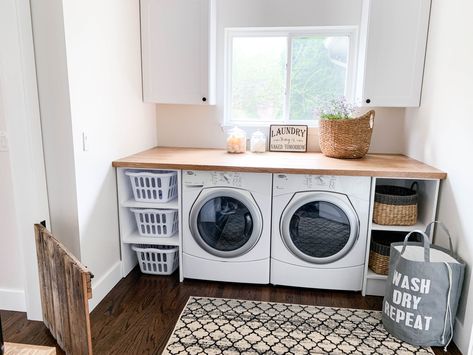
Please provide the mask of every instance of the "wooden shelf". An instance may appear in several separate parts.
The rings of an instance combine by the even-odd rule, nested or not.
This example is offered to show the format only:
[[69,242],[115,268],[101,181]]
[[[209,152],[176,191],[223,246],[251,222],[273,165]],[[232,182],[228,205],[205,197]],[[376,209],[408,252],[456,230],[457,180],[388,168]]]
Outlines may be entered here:
[[176,233],[171,237],[143,237],[136,231],[132,233],[123,237],[121,242],[128,244],[142,244],[161,245],[165,245],[180,246],[179,235],[180,234]]
[[121,202],[121,206],[123,207],[136,208],[140,208],[161,209],[179,209],[179,206],[178,199],[176,198],[166,203],[154,203],[142,202],[138,202],[133,199],[129,199]]
[[419,222],[414,225],[408,226],[385,225],[381,225],[374,223],[372,225],[371,230],[380,231],[392,231],[409,232],[417,229],[418,230],[424,231],[426,227],[424,223]]
[[368,268],[366,278],[368,279],[385,280],[387,279],[387,275],[378,274],[373,271],[372,270]]

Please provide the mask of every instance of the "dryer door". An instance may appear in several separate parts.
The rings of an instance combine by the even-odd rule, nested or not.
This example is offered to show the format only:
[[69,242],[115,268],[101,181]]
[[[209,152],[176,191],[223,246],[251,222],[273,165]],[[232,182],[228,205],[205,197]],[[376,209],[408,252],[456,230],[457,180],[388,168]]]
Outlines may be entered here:
[[191,209],[189,220],[189,226],[193,237],[200,246],[209,253],[216,256],[229,258],[243,255],[253,248],[260,238],[262,231],[262,215],[252,195],[247,191],[235,188],[209,188],[202,190]]
[[280,232],[286,247],[297,257],[308,262],[316,264],[324,264],[333,262],[340,259],[349,252],[357,240],[359,233],[359,220],[355,211],[346,195],[327,192],[304,192],[295,194],[283,212],[280,221]]

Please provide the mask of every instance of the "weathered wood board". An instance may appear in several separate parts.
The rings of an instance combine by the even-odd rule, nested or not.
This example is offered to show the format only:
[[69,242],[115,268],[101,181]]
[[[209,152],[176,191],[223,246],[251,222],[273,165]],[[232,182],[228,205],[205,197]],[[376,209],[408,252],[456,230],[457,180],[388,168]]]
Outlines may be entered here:
[[76,258],[58,241],[54,238],[48,230],[38,223],[35,227],[36,244],[38,259],[38,265],[43,313],[43,320],[60,347],[68,354],[76,355],[92,355],[91,333],[88,300],[92,297],[91,284],[91,274],[85,266]]

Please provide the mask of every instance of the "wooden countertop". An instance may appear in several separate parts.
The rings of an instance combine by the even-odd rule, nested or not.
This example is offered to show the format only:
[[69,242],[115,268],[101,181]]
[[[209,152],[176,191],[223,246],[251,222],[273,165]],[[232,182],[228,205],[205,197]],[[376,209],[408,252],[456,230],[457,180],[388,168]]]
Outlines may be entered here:
[[220,149],[176,148],[157,147],[113,162],[114,167],[144,168],[221,171],[253,172],[306,174],[361,176],[412,178],[437,179],[445,179],[447,174],[437,169],[418,161],[402,155],[376,154],[368,154],[362,159],[345,160],[329,158],[320,153],[285,153],[277,152],[234,154],[230,154]]

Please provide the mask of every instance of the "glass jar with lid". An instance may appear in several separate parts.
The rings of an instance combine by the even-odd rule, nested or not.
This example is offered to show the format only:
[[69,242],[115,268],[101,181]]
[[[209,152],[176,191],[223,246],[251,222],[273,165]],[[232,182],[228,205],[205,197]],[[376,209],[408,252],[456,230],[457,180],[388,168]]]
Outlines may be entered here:
[[266,151],[266,137],[264,133],[259,130],[257,130],[252,134],[250,144],[250,148],[251,152],[258,153],[262,153]]
[[227,152],[230,153],[245,153],[246,151],[246,142],[247,136],[245,131],[237,127],[234,127],[234,128],[228,131],[227,140]]

